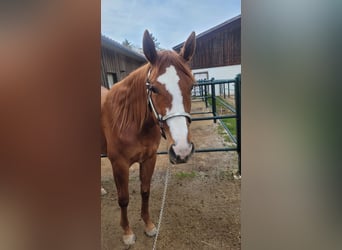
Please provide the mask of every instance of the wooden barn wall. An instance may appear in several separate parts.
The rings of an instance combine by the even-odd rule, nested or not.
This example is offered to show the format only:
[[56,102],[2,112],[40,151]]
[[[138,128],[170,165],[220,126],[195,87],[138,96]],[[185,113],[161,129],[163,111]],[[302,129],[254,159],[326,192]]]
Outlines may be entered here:
[[196,50],[191,65],[192,69],[204,68],[211,67],[218,67],[223,66],[236,65],[241,64],[241,18],[231,23],[196,40]]
[[108,73],[116,73],[118,81],[122,80],[125,77],[130,73],[145,63],[146,62],[139,61],[112,50],[102,47],[101,50],[101,85],[107,87],[108,89],[107,74]]

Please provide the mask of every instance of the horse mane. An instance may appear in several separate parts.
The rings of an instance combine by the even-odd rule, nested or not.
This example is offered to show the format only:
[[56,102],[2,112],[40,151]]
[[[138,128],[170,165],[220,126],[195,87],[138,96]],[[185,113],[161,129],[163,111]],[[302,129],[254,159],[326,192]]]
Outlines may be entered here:
[[149,68],[149,64],[146,64],[129,74],[128,76],[118,83],[115,84],[110,91],[111,93],[111,108],[112,112],[111,116],[113,129],[118,129],[120,133],[124,129],[129,127],[133,125],[137,127],[137,129],[141,129],[147,116],[148,112],[147,100],[146,91],[146,81]]
[[[148,72],[152,66],[148,63],[134,71],[121,81],[115,84],[110,91],[111,103],[111,108],[112,112],[111,116],[113,129],[118,129],[119,133],[124,129],[134,125],[139,130],[142,128],[148,116],[148,111],[146,83]],[[150,78],[152,79],[159,75],[164,73],[165,69],[172,64],[187,77],[194,81],[195,81],[191,72],[184,59],[174,51],[158,51],[158,58],[152,69]]]

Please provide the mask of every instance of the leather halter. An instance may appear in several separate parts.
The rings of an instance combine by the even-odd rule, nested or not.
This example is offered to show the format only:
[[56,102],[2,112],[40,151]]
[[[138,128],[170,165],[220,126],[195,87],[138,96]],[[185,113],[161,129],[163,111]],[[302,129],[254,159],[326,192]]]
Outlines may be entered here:
[[189,123],[191,123],[191,116],[189,113],[185,112],[176,112],[168,114],[164,116],[157,112],[155,106],[151,97],[152,91],[152,87],[149,79],[151,71],[152,70],[149,70],[146,83],[147,91],[147,101],[152,111],[152,112],[157,120],[159,125],[161,134],[164,139],[166,139],[165,130],[164,125],[167,120],[176,117],[183,117],[187,118]]

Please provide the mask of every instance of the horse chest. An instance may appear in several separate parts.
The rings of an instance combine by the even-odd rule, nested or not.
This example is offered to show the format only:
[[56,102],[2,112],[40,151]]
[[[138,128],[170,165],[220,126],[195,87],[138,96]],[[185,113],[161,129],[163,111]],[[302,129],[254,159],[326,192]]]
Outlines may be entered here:
[[147,159],[156,154],[160,141],[160,135],[159,130],[153,131],[153,129],[145,133],[128,133],[124,133],[119,136],[118,140],[112,141],[114,145],[113,146],[115,158],[124,158],[129,159],[129,163],[131,164],[135,162],[142,162]]

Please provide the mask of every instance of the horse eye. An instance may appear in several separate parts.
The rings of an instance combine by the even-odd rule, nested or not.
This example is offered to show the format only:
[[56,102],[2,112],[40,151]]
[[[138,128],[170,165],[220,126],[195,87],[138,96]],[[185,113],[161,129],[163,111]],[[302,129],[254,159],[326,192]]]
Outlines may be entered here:
[[154,86],[150,86],[150,91],[152,91],[154,93],[158,94],[159,92],[158,88],[157,88]]

